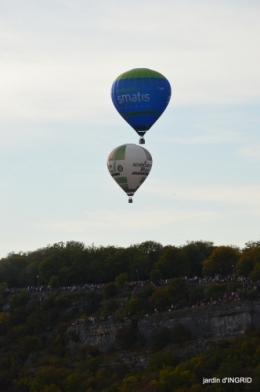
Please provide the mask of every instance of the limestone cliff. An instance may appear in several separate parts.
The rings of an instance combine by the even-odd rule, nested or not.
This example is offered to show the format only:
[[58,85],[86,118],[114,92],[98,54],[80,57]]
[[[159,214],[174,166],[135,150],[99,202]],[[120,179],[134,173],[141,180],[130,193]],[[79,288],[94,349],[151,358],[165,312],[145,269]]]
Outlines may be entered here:
[[[260,302],[235,302],[228,304],[215,305],[209,306],[175,311],[167,313],[163,313],[145,317],[138,322],[138,330],[148,339],[154,330],[165,327],[171,329],[176,323],[182,323],[185,328],[189,330],[194,338],[221,337],[227,337],[236,336],[245,332],[249,326],[260,327]],[[116,346],[115,336],[118,329],[131,324],[131,320],[127,319],[122,322],[117,322],[111,321],[91,323],[87,322],[83,324],[72,326],[71,329],[77,336],[77,342],[70,342],[70,347],[89,345],[98,347],[100,351],[105,351],[113,345]]]

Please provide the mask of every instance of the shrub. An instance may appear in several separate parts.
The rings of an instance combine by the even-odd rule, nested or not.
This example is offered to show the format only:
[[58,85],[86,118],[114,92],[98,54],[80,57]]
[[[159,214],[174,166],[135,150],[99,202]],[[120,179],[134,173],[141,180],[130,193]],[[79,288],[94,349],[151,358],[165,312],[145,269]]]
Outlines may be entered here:
[[153,332],[150,338],[150,346],[152,351],[154,352],[159,351],[171,342],[171,337],[169,329],[165,328],[160,328],[162,329],[157,329],[157,330]]
[[172,366],[172,367],[177,365],[179,361],[178,357],[174,354],[170,352],[164,352],[160,351],[152,355],[149,362],[147,369],[148,372],[153,372],[157,371],[161,369],[165,366]]
[[116,342],[120,349],[131,349],[136,342],[137,340],[137,330],[132,326],[124,326],[119,329],[118,330],[115,337]]
[[191,332],[184,327],[181,323],[179,323],[173,326],[171,333],[171,339],[172,343],[177,344],[181,344],[191,340],[192,336]]
[[116,338],[116,343],[121,350],[127,350],[133,347],[137,340],[137,333],[136,329],[131,326],[125,326],[123,327],[118,329],[116,333],[115,340]]
[[105,285],[104,285],[103,289],[103,293],[105,298],[110,298],[116,295],[117,293],[117,288],[115,283],[111,282],[112,283],[109,283]]
[[116,277],[115,280],[115,284],[117,288],[123,288],[125,284],[129,279],[129,277],[128,273],[122,273]]

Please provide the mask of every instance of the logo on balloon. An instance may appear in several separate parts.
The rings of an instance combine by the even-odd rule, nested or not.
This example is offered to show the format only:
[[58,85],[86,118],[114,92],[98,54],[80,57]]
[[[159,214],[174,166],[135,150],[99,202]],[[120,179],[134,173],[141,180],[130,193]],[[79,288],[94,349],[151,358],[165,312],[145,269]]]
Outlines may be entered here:
[[[149,173],[152,166],[152,158],[150,153],[145,149],[137,145],[130,143],[132,144],[125,144],[117,147],[108,155],[107,162],[107,166],[111,176],[125,193],[130,197],[134,195],[137,190],[147,177]],[[130,203],[132,202],[130,198]]]
[[137,68],[128,71],[118,76],[112,85],[111,96],[115,108],[124,119],[142,138],[139,144],[144,144],[143,135],[149,130],[162,114],[166,108],[169,102],[171,94],[171,87],[169,81],[159,72],[145,68]]
[[135,167],[150,168],[151,166],[151,164],[150,164],[145,161],[144,163],[133,163],[134,168]]
[[131,94],[133,95],[128,94],[124,94],[117,96],[118,102],[121,104],[127,102],[146,102],[150,101],[150,94],[142,94],[139,92],[136,93],[138,94]]

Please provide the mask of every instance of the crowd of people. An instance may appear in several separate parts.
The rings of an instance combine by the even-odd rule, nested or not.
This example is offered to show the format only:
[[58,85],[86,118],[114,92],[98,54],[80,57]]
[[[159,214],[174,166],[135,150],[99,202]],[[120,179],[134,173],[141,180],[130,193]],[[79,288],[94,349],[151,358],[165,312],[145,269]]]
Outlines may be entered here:
[[[233,275],[222,276],[217,274],[215,277],[203,277],[203,278],[196,276],[190,278],[186,276],[182,279],[188,284],[207,285],[211,283],[227,283],[233,281],[237,282],[242,283],[243,289],[248,290],[260,290],[260,281],[254,282],[246,277],[236,277]],[[105,284],[86,283],[79,285],[63,286],[56,289],[50,288],[52,287],[48,285],[28,286],[27,290],[32,293],[52,293],[53,291],[57,291],[61,293],[82,292],[97,291],[101,292]],[[127,287],[131,290],[133,290],[133,294],[137,293],[141,289],[148,284],[151,284],[154,288],[163,287],[169,285],[171,279],[161,279],[156,282],[152,282],[148,280],[139,280],[131,281],[126,283]],[[10,287],[6,289],[6,293],[13,294],[19,293],[24,288],[14,288]]]
[[[226,293],[210,299],[202,299],[183,307],[185,309],[191,309],[201,307],[210,306],[223,303],[236,302],[241,302],[243,299],[240,294],[241,291],[252,292],[260,292],[260,281],[254,282],[246,277],[236,277],[233,275],[222,276],[217,274],[215,277],[202,277],[195,276],[191,278],[185,276],[183,279],[186,284],[199,285],[207,286],[213,283],[217,284],[228,283],[232,281],[235,282],[240,283],[240,287],[237,288],[229,294]],[[67,294],[77,292],[77,293],[94,291],[101,292],[105,284],[86,283],[82,285],[63,286],[55,290],[56,291],[60,294]],[[138,280],[127,282],[126,285],[131,292],[133,297],[138,294],[139,291],[148,284],[150,284],[156,289],[160,287],[165,287],[169,285],[171,279],[161,279],[156,282],[151,282],[147,280]],[[49,285],[40,285],[36,286],[28,286],[27,290],[32,294],[32,298],[36,298],[41,301],[43,300],[54,291]],[[165,312],[170,312],[182,308],[178,305],[171,305],[162,310]],[[5,293],[12,295],[20,292],[23,289],[7,288]],[[85,319],[78,319],[71,325],[79,325],[85,322]],[[97,317],[92,316],[88,318],[89,323],[93,323],[97,322]],[[154,313],[159,313],[159,309],[154,309]],[[110,315],[108,321],[112,321],[113,317]]]
[[[98,291],[102,290],[104,284],[97,284],[88,283],[81,285],[63,286],[58,288],[58,291],[62,293],[63,292],[68,293],[72,292],[93,291],[93,290]],[[28,285],[27,290],[34,293],[39,292],[53,292],[54,289],[50,287],[52,286],[46,285],[42,285],[40,286],[29,286]],[[7,289],[10,290],[12,289]]]

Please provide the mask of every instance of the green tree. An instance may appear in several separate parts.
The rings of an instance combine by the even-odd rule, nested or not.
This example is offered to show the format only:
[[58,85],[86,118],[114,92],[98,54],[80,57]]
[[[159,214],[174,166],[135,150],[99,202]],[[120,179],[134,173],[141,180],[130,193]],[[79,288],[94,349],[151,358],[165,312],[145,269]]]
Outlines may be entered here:
[[155,289],[154,285],[150,284],[148,284],[144,285],[137,293],[136,296],[139,298],[147,298],[151,297],[151,296],[155,290]]
[[241,359],[238,357],[237,353],[235,353],[230,350],[226,358],[222,361],[221,362],[219,368],[217,372],[218,377],[222,379],[222,378],[227,377],[227,373],[229,377],[237,377],[242,374],[241,373],[243,366]]
[[25,271],[26,277],[26,285],[33,286],[37,286],[38,284],[38,280],[37,276],[39,276],[38,266],[39,268],[39,266],[37,262],[32,262],[27,266]]
[[42,345],[42,341],[36,336],[25,336],[19,340],[19,344],[21,351],[23,357],[26,358],[31,353],[40,349],[41,349]]
[[163,252],[163,248],[162,244],[154,241],[145,241],[138,245],[136,245],[137,248],[144,253],[148,255],[152,265],[158,261]]
[[95,253],[95,258],[91,264],[91,269],[94,281],[95,282],[104,282],[108,283],[109,282],[114,281],[115,277],[119,275],[120,273],[125,272],[127,267],[124,263],[124,259],[122,255],[123,250],[117,248],[113,246],[107,247],[100,247]]
[[258,392],[260,383],[260,364],[259,364],[253,369],[252,370],[252,374],[251,376],[253,380],[253,382],[248,389],[248,391],[253,392]]
[[43,392],[62,392],[62,390],[54,384],[51,384],[46,386],[40,391]]
[[0,282],[7,282],[8,285],[12,287],[20,287],[24,286],[26,282],[22,279],[23,274],[22,271],[25,271],[28,263],[26,257],[23,255],[11,253],[5,258],[0,260]]
[[247,241],[249,242],[245,243],[245,248],[242,250],[246,250],[247,249],[260,247],[260,241]]
[[13,295],[10,299],[10,308],[11,312],[15,310],[17,308],[22,307],[26,308],[25,307],[30,298],[30,293],[25,289],[18,294]]
[[202,271],[204,276],[213,276],[216,274],[220,274],[224,276],[227,275],[232,275],[233,271],[233,266],[235,267],[240,255],[239,251],[229,246],[220,246],[214,250],[211,256],[206,260],[202,263],[203,267]]
[[256,301],[258,298],[258,292],[254,290],[246,291],[248,290],[243,290],[239,292],[239,294],[240,298],[245,300],[252,301]]
[[171,302],[176,305],[182,303],[182,306],[184,306],[184,302],[186,302],[187,296],[187,288],[188,288],[185,282],[182,278],[175,278],[170,280],[168,288],[171,294]]
[[258,263],[256,263],[253,270],[251,272],[249,276],[252,281],[257,282],[260,278],[260,262]]
[[126,312],[132,316],[135,315],[139,315],[145,313],[147,310],[147,306],[145,300],[145,299],[137,297],[135,297],[128,301],[125,307],[126,311]]
[[58,278],[55,274],[55,276],[52,276],[49,282],[49,286],[53,289],[58,289],[60,287],[60,283]]
[[172,305],[176,305],[180,303],[181,301],[186,300],[186,289],[184,280],[180,278],[173,278],[175,279],[171,279],[169,285],[165,287],[160,287],[155,290],[152,295],[150,299],[150,301],[153,305],[154,308],[162,310],[167,306]]
[[39,367],[36,373],[34,381],[32,383],[32,391],[34,392],[51,391],[55,392],[62,391],[65,378],[68,376],[68,371],[64,369],[60,368],[56,368],[53,366],[41,366],[43,367]]
[[148,372],[154,372],[159,370],[166,366],[169,366],[174,367],[178,364],[179,360],[179,359],[176,354],[175,354],[171,352],[159,351],[151,355],[150,360],[148,366],[146,370]]
[[62,322],[57,325],[56,326],[53,332],[53,336],[52,340],[51,345],[52,352],[57,354],[61,356],[64,356],[66,352],[66,346],[68,342],[68,336],[69,338],[68,331],[68,323],[64,322]]
[[116,295],[117,293],[117,288],[115,283],[114,282],[110,282],[112,283],[109,283],[103,286],[103,293],[105,298],[110,298]]
[[198,286],[194,285],[188,285],[186,288],[186,293],[188,300],[188,301],[190,304],[194,304],[199,301],[203,299],[204,297],[204,292],[203,287]]
[[215,248],[214,243],[209,241],[192,241],[181,247],[182,250],[184,251],[188,258],[190,263],[191,269],[191,276],[202,276],[202,262],[210,257],[212,253]]
[[120,390],[120,392],[134,392],[138,390],[139,380],[138,376],[136,375],[128,375],[123,379],[122,384]]
[[175,324],[171,331],[171,339],[172,343],[177,344],[182,344],[192,339],[192,335],[190,331],[185,328],[182,323],[179,323]]
[[80,390],[81,383],[81,379],[80,378],[78,375],[74,373],[75,374],[70,374],[65,380],[64,384],[65,390],[65,392],[75,392]]
[[4,300],[6,296],[6,291],[8,286],[6,282],[2,282],[1,284],[0,282],[0,306],[2,307],[4,303]]
[[239,276],[243,276],[248,277],[253,270],[256,264],[260,263],[260,247],[254,247],[244,250],[239,259],[236,266],[236,274]]
[[46,284],[48,284],[52,276],[57,276],[60,270],[63,266],[63,264],[62,253],[61,250],[57,251],[53,254],[47,257],[42,260],[39,266],[39,273],[42,281]]
[[151,334],[150,339],[150,345],[152,352],[160,351],[161,350],[167,345],[171,342],[171,335],[169,329],[165,328],[161,328],[156,330]]
[[120,348],[121,349],[131,349],[137,341],[137,330],[131,325],[127,326],[124,326],[118,329],[116,333],[115,338],[117,344]]
[[112,299],[105,300],[103,303],[102,309],[101,307],[99,310],[99,314],[100,312],[103,316],[107,317],[114,313],[118,308],[119,306],[118,301],[114,298],[110,298]]
[[5,370],[0,370],[0,384],[3,392],[4,391],[9,391],[12,390],[8,388],[11,388],[13,384],[12,375],[10,371],[3,369]]
[[164,278],[172,278],[185,276],[190,274],[191,270],[189,260],[187,256],[184,251],[175,247],[168,247],[161,256],[158,261],[155,265],[155,268],[160,270]]
[[216,283],[212,283],[206,287],[204,292],[207,300],[213,299],[217,299],[217,298],[222,296],[226,293],[227,289],[227,283],[222,283],[220,284]]
[[129,280],[129,276],[128,273],[122,273],[118,275],[115,279],[115,283],[117,288],[123,288],[128,281]]
[[150,276],[150,281],[152,282],[156,282],[160,281],[161,278],[162,280],[162,272],[158,269],[153,269],[150,271],[149,278]]
[[147,280],[149,276],[149,273],[152,267],[152,262],[148,254],[140,250],[133,248],[134,253],[132,261],[129,267],[129,274],[131,279],[133,280],[137,280],[139,276],[140,281],[141,280]]
[[163,309],[167,306],[171,305],[173,302],[172,293],[169,287],[159,287],[161,288],[157,288],[152,295],[150,300],[153,305],[154,308],[162,310]]
[[[198,384],[199,381],[193,373],[189,370],[184,369],[182,365],[180,364],[174,368],[170,367],[166,367],[161,370],[159,379],[157,383],[154,383],[154,386],[157,386],[159,391],[163,391],[168,392],[173,391],[173,385],[174,387],[174,391],[190,391],[186,388]],[[182,387],[186,389],[178,389]]]
[[94,356],[87,361],[87,368],[90,372],[94,374],[100,369],[101,361],[100,357],[96,355]]

